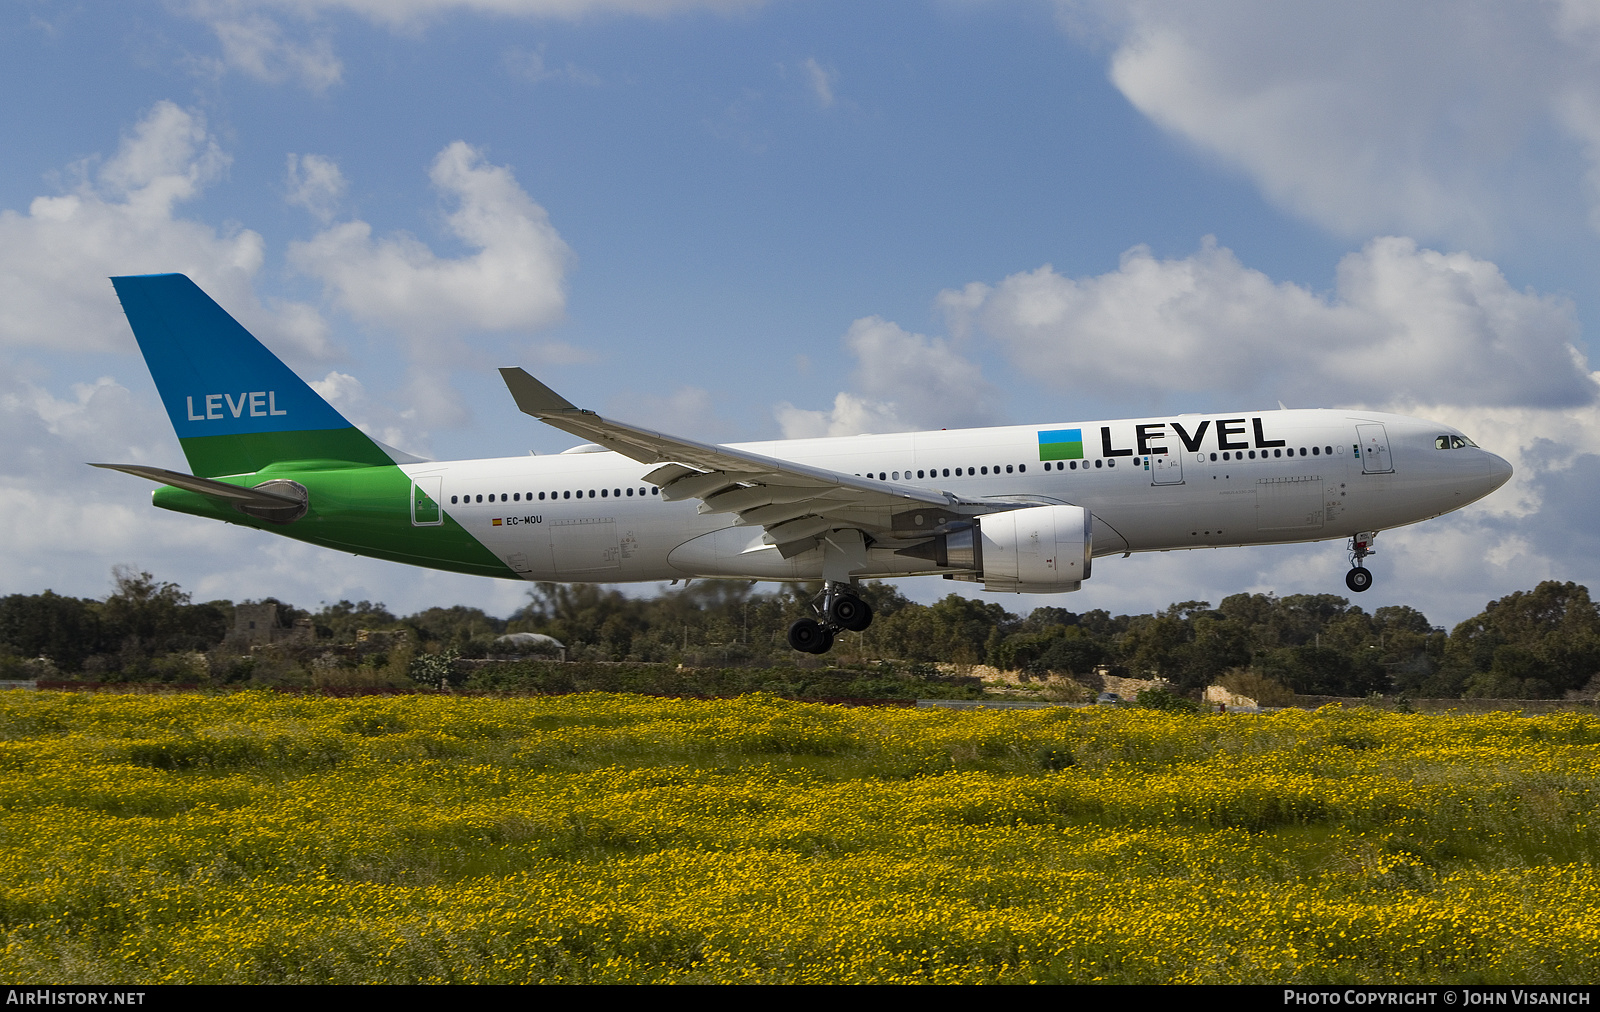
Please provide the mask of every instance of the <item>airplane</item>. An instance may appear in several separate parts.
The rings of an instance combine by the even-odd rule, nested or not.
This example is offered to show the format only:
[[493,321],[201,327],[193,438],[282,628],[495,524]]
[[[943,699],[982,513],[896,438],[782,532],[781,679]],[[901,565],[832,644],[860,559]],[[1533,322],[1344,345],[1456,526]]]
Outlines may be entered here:
[[823,583],[810,617],[792,623],[787,640],[796,651],[825,653],[839,631],[866,629],[873,613],[856,589],[862,580],[934,575],[1000,592],[1051,594],[1079,590],[1097,557],[1145,552],[1348,539],[1348,589],[1363,593],[1373,580],[1365,565],[1378,532],[1430,519],[1465,506],[1505,484],[1513,468],[1453,427],[1417,418],[1363,410],[1277,409],[725,444],[706,444],[607,418],[574,405],[519,367],[500,371],[518,410],[585,441],[556,455],[432,461],[383,444],[355,427],[184,274],[162,274],[111,278],[189,464],[189,473],[135,464],[94,464],[156,481],[154,506],[270,532],[339,551],[460,573],[528,581],[611,583],[706,578]]

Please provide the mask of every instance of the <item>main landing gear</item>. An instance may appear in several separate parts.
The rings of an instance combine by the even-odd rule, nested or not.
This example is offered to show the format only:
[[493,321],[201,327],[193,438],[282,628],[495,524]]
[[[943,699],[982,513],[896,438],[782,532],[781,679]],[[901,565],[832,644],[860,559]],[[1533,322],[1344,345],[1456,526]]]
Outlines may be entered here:
[[821,619],[803,618],[790,625],[787,636],[789,644],[795,650],[815,654],[823,654],[831,649],[836,631],[864,631],[871,623],[873,616],[872,608],[856,594],[850,585],[829,583],[813,604]]
[[1369,589],[1373,581],[1373,574],[1361,564],[1366,557],[1375,553],[1372,544],[1378,532],[1365,532],[1352,536],[1348,553],[1352,567],[1347,574],[1345,581],[1348,589],[1359,594]]

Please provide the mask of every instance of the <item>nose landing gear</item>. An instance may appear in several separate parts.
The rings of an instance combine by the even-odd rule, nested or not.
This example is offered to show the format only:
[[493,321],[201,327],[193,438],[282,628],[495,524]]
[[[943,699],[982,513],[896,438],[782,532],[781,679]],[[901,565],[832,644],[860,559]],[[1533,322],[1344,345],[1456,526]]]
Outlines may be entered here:
[[1363,532],[1351,537],[1349,551],[1349,557],[1352,568],[1348,571],[1345,580],[1348,589],[1356,593],[1364,592],[1372,586],[1373,574],[1361,564],[1367,556],[1376,553],[1371,546],[1378,532]]
[[863,631],[870,625],[873,615],[871,607],[857,595],[849,584],[829,583],[813,606],[823,621],[807,618],[798,620],[790,626],[787,636],[789,644],[794,650],[816,654],[827,653],[833,645],[835,633],[841,631]]

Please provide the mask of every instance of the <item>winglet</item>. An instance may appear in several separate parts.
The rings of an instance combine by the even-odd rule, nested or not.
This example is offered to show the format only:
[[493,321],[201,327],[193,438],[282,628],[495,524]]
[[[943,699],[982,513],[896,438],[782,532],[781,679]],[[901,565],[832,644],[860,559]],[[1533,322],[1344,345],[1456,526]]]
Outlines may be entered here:
[[499,370],[519,409],[526,414],[540,418],[549,414],[580,410],[521,368],[503,368]]

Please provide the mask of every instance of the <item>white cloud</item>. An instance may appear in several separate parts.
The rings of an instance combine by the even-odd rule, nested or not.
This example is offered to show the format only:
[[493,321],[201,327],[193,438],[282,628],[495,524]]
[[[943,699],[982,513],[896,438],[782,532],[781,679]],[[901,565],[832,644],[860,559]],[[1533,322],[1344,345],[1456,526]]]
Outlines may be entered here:
[[86,466],[88,461],[143,463],[181,467],[181,457],[168,420],[158,406],[135,397],[109,376],[76,385],[62,398],[32,383],[13,379],[9,367],[0,373],[0,429],[6,436],[0,443],[0,583],[13,590],[37,591],[73,578],[88,559],[101,581],[111,566],[135,551],[176,550],[216,541],[205,532],[187,536],[170,525],[143,523],[151,486]]
[[1593,110],[1600,106],[1600,78],[1595,75],[1596,23],[1593,6],[1585,3],[1425,3],[1346,5],[1283,4],[1265,0],[1214,0],[1176,4],[1133,0],[1061,1],[1061,9],[1081,28],[1086,8],[1101,15],[1093,30],[1112,39],[1111,78],[1131,103],[1153,121],[1253,179],[1271,200],[1347,236],[1395,231],[1476,245],[1498,241],[1534,208],[1553,218],[1588,185],[1592,206],[1600,207],[1600,133]]
[[838,392],[831,410],[814,410],[798,408],[786,401],[775,405],[774,413],[784,437],[789,439],[904,431],[917,427],[904,422],[896,413],[894,405],[870,401],[848,392]]
[[1339,262],[1335,292],[1320,295],[1293,283],[1272,281],[1208,239],[1198,252],[1182,260],[1158,260],[1143,246],[1127,251],[1117,271],[1078,279],[1061,276],[1048,266],[1007,278],[996,286],[976,284],[940,295],[955,333],[979,330],[1047,386],[1067,391],[1103,387],[1126,392],[1225,391],[1269,404],[1278,399],[1303,404],[1384,404],[1398,401],[1469,406],[1551,407],[1589,405],[1596,399],[1596,383],[1576,346],[1580,331],[1569,300],[1512,288],[1494,264],[1462,253],[1446,254],[1418,248],[1407,238],[1375,239]]
[[[190,61],[203,73],[213,77],[231,71],[271,84],[291,81],[317,94],[342,82],[344,70],[324,19],[332,15],[351,14],[398,32],[417,33],[430,23],[452,15],[574,21],[597,16],[638,16],[662,18],[698,11],[730,14],[760,6],[764,0],[188,0],[188,14],[210,26],[218,41],[221,54]],[[598,83],[597,77],[570,64],[563,70],[547,71],[541,53],[516,57],[509,65],[532,73],[534,81],[560,75],[582,84]],[[281,22],[286,16],[306,23],[308,37],[295,39]]]
[[176,443],[165,414],[151,405],[141,403],[123,386],[110,377],[101,377],[92,382],[73,384],[70,397],[59,398],[34,383],[16,379],[0,387],[0,430],[7,434],[0,442],[0,472],[15,477],[53,476],[65,467],[81,479],[89,473],[77,470],[85,460],[137,463],[167,462]]
[[229,6],[244,9],[276,9],[295,14],[352,13],[379,24],[405,30],[447,15],[468,14],[515,18],[573,20],[600,15],[633,15],[659,18],[696,11],[730,14],[760,6],[764,0],[239,0]]
[[837,78],[837,71],[824,67],[814,58],[808,57],[801,65],[809,85],[819,105],[825,109],[835,105],[834,83]]
[[550,66],[545,57],[543,45],[535,50],[514,49],[507,51],[504,57],[505,69],[513,76],[537,83],[553,80],[562,80],[581,85],[595,87],[604,83],[599,76],[578,66],[570,61],[558,68]]
[[839,392],[830,411],[805,410],[783,402],[774,411],[786,438],[996,424],[1000,415],[994,407],[998,392],[983,377],[980,367],[958,353],[947,340],[912,333],[877,316],[856,320],[842,340],[847,351],[857,360],[852,382],[857,392]]
[[296,270],[321,280],[329,296],[354,318],[410,336],[416,353],[426,356],[428,344],[472,331],[505,331],[537,329],[560,320],[565,306],[564,278],[571,252],[548,220],[548,214],[519,186],[508,168],[486,164],[480,152],[459,140],[440,151],[429,172],[434,188],[455,206],[445,220],[452,235],[477,252],[458,258],[439,257],[414,237],[402,233],[374,239],[371,226],[362,220],[337,224],[306,241],[292,243],[287,257]]
[[303,207],[325,225],[331,220],[348,187],[347,183],[335,161],[322,156],[311,154],[302,156],[290,152],[286,161],[286,201],[291,205]]
[[666,395],[649,393],[623,392],[609,398],[605,413],[620,420],[646,424],[661,431],[690,438],[719,442],[742,435],[728,421],[717,414],[717,404],[708,390],[702,387],[683,385]]
[[305,358],[330,356],[324,323],[314,308],[290,301],[264,308],[253,290],[253,281],[264,261],[264,240],[248,228],[226,233],[178,214],[177,207],[223,176],[230,160],[208,133],[201,115],[163,100],[124,137],[114,155],[96,167],[94,158],[72,167],[79,182],[61,195],[35,197],[25,213],[0,209],[0,346],[48,348],[59,351],[132,350],[131,336],[107,277],[115,275],[184,272],[267,343]]
[[[439,256],[420,240],[403,232],[375,239],[370,224],[359,220],[335,224],[306,241],[291,242],[287,257],[293,269],[321,280],[327,297],[358,321],[406,336],[409,345],[408,416],[428,425],[458,426],[470,417],[450,383],[449,369],[488,362],[465,342],[470,334],[486,332],[527,332],[559,322],[565,309],[565,272],[572,255],[541,207],[518,185],[509,168],[486,164],[480,152],[459,140],[442,150],[429,169],[433,186],[453,207],[444,220],[453,237],[476,252],[455,258]],[[555,342],[530,349],[557,359],[576,357],[576,350]]]
[[289,38],[280,24],[270,18],[242,13],[243,4],[225,3],[199,4],[223,51],[219,59],[201,62],[213,71],[233,70],[260,81],[274,84],[292,80],[311,91],[321,93],[342,80],[343,68],[327,35],[319,35],[303,42]]

